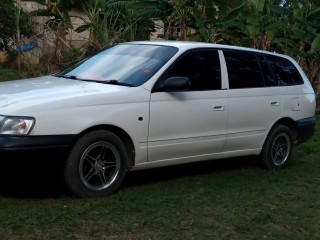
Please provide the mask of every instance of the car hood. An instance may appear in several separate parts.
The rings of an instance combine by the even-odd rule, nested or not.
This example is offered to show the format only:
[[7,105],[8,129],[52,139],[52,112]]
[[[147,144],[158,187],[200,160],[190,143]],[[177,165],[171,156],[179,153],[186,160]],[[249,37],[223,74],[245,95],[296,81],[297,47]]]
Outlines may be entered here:
[[[21,115],[36,111],[47,111],[52,109],[56,109],[80,107],[92,105],[96,105],[131,102],[134,101],[140,101],[139,99],[135,99],[134,94],[139,87],[130,87],[105,84],[60,78],[51,76],[46,76],[37,78],[4,82],[0,83],[0,115],[13,115],[17,114]],[[133,95],[131,99],[130,95]]]

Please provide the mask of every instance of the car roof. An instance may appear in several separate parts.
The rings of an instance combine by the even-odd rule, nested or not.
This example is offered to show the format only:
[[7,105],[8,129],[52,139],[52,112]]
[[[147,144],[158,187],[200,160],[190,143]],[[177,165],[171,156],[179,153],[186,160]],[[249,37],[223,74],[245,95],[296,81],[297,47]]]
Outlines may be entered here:
[[127,42],[123,44],[137,44],[154,45],[167,46],[176,47],[183,51],[191,49],[202,48],[213,48],[222,49],[239,50],[255,52],[274,55],[292,60],[294,60],[292,58],[286,55],[281,54],[274,52],[265,51],[257,49],[242,47],[227,45],[211,43],[196,42],[188,41],[180,41],[160,40],[152,40],[148,41],[139,41]]
[[140,44],[153,45],[170,46],[180,48],[178,49],[185,48],[189,49],[196,48],[213,48],[211,47],[220,48],[230,48],[239,49],[239,47],[232,46],[219,44],[209,43],[199,42],[185,41],[181,41],[161,40],[151,40],[149,41],[141,41],[127,42],[127,44]]

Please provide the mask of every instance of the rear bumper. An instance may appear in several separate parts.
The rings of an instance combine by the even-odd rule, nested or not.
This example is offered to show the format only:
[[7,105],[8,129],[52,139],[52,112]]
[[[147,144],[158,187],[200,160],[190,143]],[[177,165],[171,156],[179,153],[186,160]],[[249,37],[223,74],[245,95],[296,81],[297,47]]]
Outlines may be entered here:
[[315,117],[311,117],[309,118],[303,119],[296,121],[298,127],[297,132],[297,138],[296,140],[298,144],[302,143],[306,141],[314,135],[316,123],[316,119]]
[[76,135],[65,135],[43,136],[10,136],[0,135],[0,158],[4,157],[29,156],[45,156],[60,155],[64,155],[68,153],[75,139]]

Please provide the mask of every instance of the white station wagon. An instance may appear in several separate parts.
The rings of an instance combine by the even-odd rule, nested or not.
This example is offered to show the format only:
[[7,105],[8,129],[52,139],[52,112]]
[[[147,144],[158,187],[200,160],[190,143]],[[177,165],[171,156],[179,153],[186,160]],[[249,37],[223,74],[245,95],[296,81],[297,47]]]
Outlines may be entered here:
[[315,127],[315,97],[314,92],[305,74],[294,60],[287,56],[251,49],[212,44],[184,42],[156,41],[158,42],[135,42],[120,44],[104,50],[89,58],[56,75],[16,81],[0,83],[0,159],[14,155],[24,156],[25,151],[50,155],[56,152],[63,152],[67,154],[64,171],[64,179],[67,187],[75,194],[82,197],[108,195],[117,190],[122,182],[127,171],[165,166],[184,163],[249,155],[256,155],[262,166],[268,169],[276,169],[284,167],[289,161],[293,143],[302,143],[313,135]]

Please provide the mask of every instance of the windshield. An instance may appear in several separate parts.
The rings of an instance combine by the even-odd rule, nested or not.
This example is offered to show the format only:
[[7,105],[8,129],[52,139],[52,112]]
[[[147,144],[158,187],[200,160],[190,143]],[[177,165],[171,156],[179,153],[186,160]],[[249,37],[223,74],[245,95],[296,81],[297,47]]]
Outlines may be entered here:
[[75,79],[82,80],[103,81],[101,82],[113,80],[121,83],[129,84],[133,86],[139,86],[146,82],[179,50],[174,47],[152,45],[134,44],[121,44],[105,50],[63,71],[56,75],[60,77],[63,76]]

